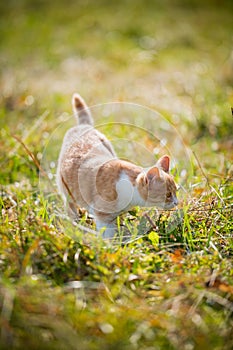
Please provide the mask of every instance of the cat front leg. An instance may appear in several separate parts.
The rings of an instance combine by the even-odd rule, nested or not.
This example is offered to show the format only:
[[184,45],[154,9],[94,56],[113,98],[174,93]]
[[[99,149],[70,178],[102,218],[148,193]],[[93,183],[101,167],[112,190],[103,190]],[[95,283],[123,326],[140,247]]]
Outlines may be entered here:
[[103,231],[102,237],[105,238],[110,239],[108,238],[113,238],[117,231],[117,227],[114,221],[109,222],[101,220],[100,218],[96,217],[96,226],[97,230],[101,232]]

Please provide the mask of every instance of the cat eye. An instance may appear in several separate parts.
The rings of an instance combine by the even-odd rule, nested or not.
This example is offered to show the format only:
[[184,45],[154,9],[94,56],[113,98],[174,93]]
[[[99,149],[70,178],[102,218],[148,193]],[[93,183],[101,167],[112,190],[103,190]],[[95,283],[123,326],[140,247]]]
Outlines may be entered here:
[[172,195],[170,191],[169,194],[168,192],[166,196],[168,199],[172,197]]

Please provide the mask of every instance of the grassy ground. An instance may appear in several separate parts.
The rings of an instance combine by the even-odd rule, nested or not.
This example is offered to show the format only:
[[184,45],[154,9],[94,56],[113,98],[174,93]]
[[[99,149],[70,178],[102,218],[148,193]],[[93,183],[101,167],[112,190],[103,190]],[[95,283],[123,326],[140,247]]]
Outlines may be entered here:
[[[1,79],[0,109],[1,137],[0,141],[1,171],[0,322],[1,328],[0,349],[169,349],[233,349],[233,250],[232,197],[233,193],[232,174],[232,118],[230,108],[233,103],[233,70],[232,47],[233,14],[231,2],[197,1],[127,1],[114,3],[106,1],[11,1],[0,3],[1,19],[0,59]],[[170,123],[176,127],[187,148],[191,149],[193,170],[187,189],[189,197],[182,204],[182,220],[168,229],[173,213],[156,213],[152,210],[135,209],[121,219],[133,234],[140,233],[142,237],[128,244],[115,243],[111,246],[88,235],[71,237],[67,230],[57,225],[56,210],[47,207],[48,203],[39,190],[38,180],[39,172],[35,159],[44,159],[42,154],[52,133],[71,114],[70,101],[73,91],[79,91],[91,105],[114,101],[125,101],[142,104],[163,114]],[[121,128],[119,138],[137,137],[137,133]],[[150,148],[152,140],[142,136],[141,143]],[[112,138],[115,129],[106,127],[107,135]],[[127,143],[123,144],[121,152],[128,155]],[[98,122],[107,122],[100,115]],[[61,139],[53,142],[59,146]]]

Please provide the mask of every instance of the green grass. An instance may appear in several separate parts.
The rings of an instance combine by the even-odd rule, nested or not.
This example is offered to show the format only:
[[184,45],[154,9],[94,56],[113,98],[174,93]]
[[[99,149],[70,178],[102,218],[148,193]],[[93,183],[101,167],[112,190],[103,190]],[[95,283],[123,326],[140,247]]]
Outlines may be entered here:
[[[0,104],[1,210],[0,233],[0,349],[138,349],[142,350],[161,349],[233,349],[233,237],[232,204],[233,194],[232,171],[232,119],[230,107],[233,103],[232,18],[232,1],[225,1],[219,4],[215,1],[123,1],[114,3],[106,1],[18,1],[11,0],[0,4],[0,61],[1,81]],[[118,222],[120,231],[129,231],[133,236],[127,244],[120,238],[110,245],[90,234],[83,235],[81,231],[60,220],[61,207],[55,194],[40,193],[40,189],[50,184],[42,177],[39,184],[39,172],[35,159],[41,161],[46,170],[55,171],[51,162],[55,162],[65,129],[74,122],[71,118],[66,122],[71,113],[70,99],[74,91],[78,92],[92,105],[115,101],[124,101],[139,104],[160,112],[168,122],[176,128],[185,145],[180,151],[170,149],[178,161],[178,167],[188,166],[189,172],[185,187],[188,197],[181,191],[179,197],[185,196],[178,212],[162,212],[136,208],[121,217]],[[157,146],[156,133],[160,125],[147,116],[148,110],[123,104],[124,113],[111,114],[109,118],[101,114],[102,106],[94,108],[96,123],[112,141],[120,156],[133,159],[140,164],[156,159],[152,149]],[[169,148],[177,135],[172,126],[167,132]],[[94,223],[84,215],[81,223],[90,229],[94,229]],[[131,122],[135,127],[121,127],[115,123]],[[190,161],[185,154],[186,148],[191,150]],[[176,176],[177,182],[181,182],[179,172]],[[159,132],[164,136],[162,127]]]

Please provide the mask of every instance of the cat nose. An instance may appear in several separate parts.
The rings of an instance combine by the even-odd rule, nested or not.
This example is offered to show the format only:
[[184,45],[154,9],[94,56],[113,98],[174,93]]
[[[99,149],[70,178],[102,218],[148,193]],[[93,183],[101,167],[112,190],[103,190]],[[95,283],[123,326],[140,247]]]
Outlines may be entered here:
[[175,196],[173,200],[175,206],[179,205],[177,204],[179,203],[177,198]]

